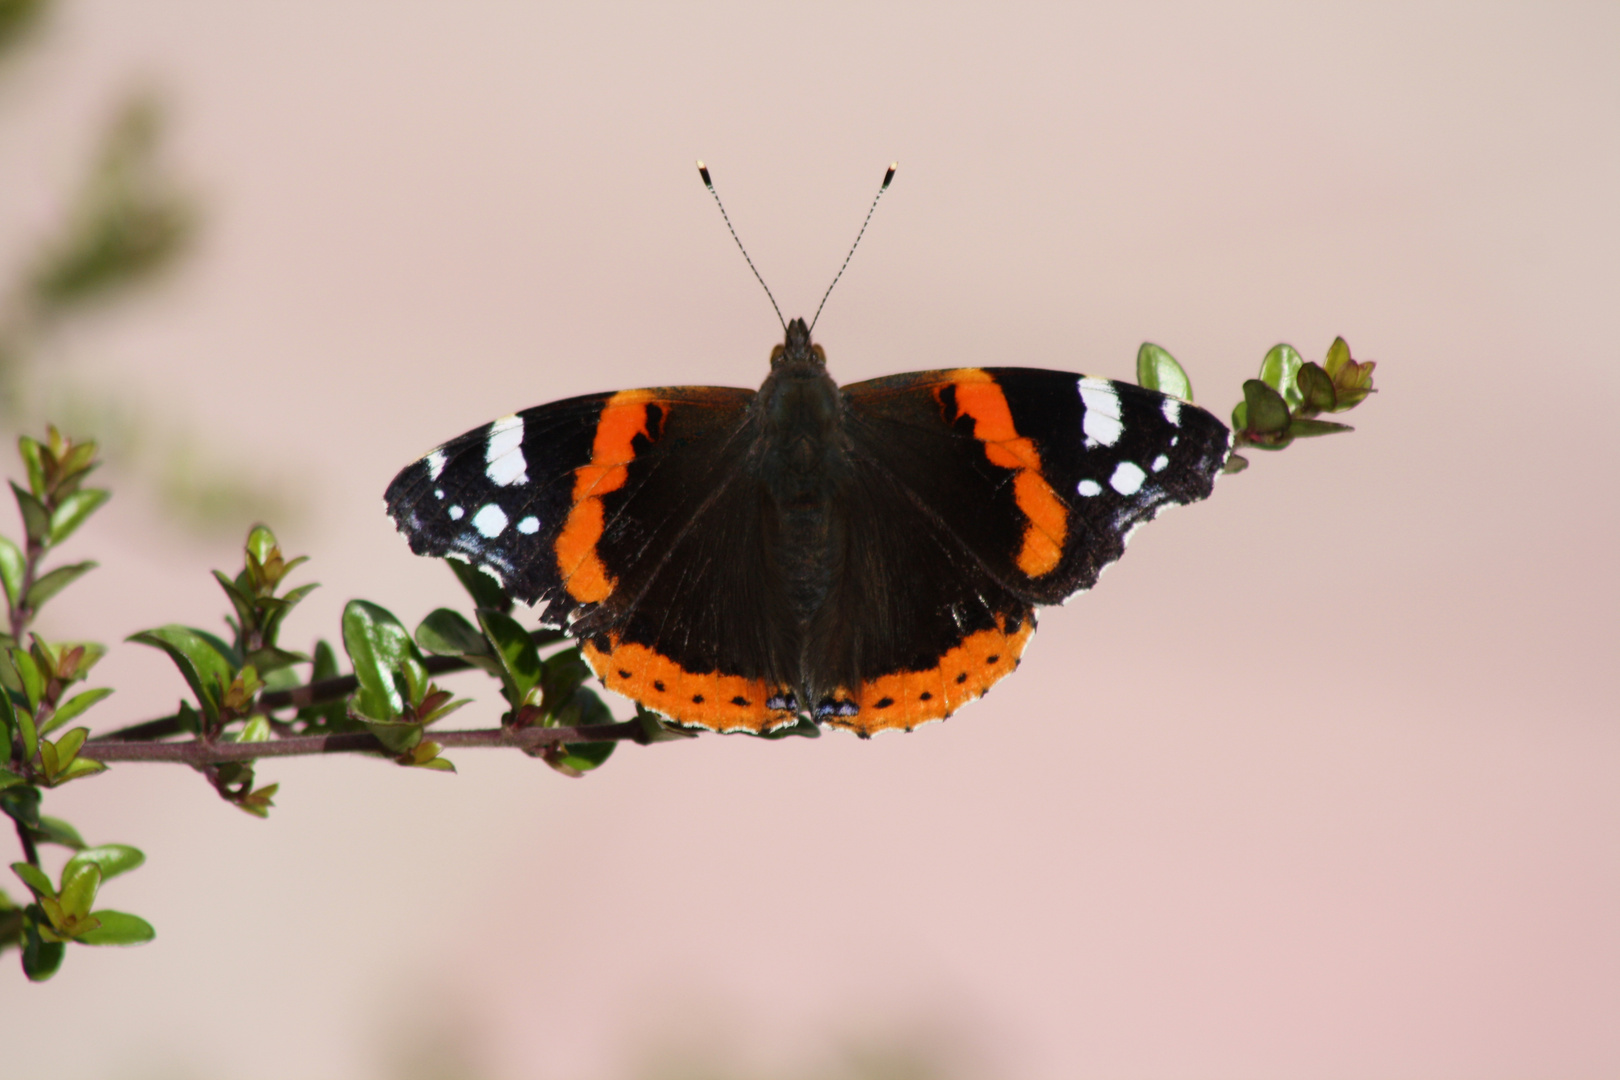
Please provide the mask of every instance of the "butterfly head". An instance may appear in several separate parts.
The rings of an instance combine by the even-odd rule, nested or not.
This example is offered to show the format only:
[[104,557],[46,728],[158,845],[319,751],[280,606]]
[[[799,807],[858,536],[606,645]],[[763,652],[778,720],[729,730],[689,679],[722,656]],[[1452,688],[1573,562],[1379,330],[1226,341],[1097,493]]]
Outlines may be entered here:
[[796,318],[787,325],[784,343],[773,348],[771,356],[772,371],[796,374],[815,374],[825,371],[826,357],[822,347],[811,342],[808,326],[802,318]]

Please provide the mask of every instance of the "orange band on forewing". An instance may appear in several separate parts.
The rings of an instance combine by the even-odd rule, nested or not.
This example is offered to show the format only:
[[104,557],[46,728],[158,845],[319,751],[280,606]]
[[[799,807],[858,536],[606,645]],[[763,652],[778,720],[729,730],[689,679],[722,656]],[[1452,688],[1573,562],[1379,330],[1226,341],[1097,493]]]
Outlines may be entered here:
[[773,690],[766,682],[711,672],[706,674],[687,671],[672,660],[645,646],[623,643],[611,637],[609,651],[599,650],[591,640],[582,644],[582,655],[608,688],[678,722],[722,732],[764,732],[796,722],[797,716],[790,710],[768,708],[767,701],[785,694],[784,690]]
[[559,572],[568,593],[580,602],[599,602],[611,594],[617,583],[601,561],[595,548],[605,529],[605,511],[600,497],[622,487],[628,478],[628,466],[635,458],[634,440],[637,435],[648,437],[646,403],[654,397],[649,390],[621,391],[608,399],[598,417],[590,463],[575,470],[572,508],[554,544]]
[[1031,440],[1018,434],[1004,393],[989,374],[976,368],[954,374],[955,398],[959,414],[971,416],[975,420],[974,435],[985,447],[986,459],[999,467],[1015,470],[1014,491],[1015,501],[1027,520],[1017,561],[1020,570],[1034,579],[1058,567],[1067,533],[1069,512],[1042,475],[1040,454]]
[[1033,617],[1026,617],[1016,629],[1007,633],[1004,621],[1000,627],[976,632],[943,655],[938,666],[925,672],[901,671],[863,683],[854,694],[840,693],[856,702],[859,710],[855,716],[828,718],[827,722],[865,735],[896,728],[909,730],[919,724],[947,717],[960,706],[983,695],[996,682],[1013,671],[1034,630]]

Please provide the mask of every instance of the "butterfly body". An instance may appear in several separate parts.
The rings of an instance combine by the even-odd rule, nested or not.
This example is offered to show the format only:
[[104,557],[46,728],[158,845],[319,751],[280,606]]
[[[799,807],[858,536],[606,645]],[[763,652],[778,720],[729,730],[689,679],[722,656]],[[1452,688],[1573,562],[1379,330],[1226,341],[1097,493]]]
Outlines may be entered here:
[[541,620],[571,633],[605,685],[686,726],[762,733],[810,718],[865,734],[944,718],[1013,670],[1035,626],[1035,605],[1056,603],[1093,584],[1099,571],[1121,553],[1130,531],[1164,507],[1206,497],[1230,447],[1230,433],[1207,411],[1139,387],[1038,368],[959,368],[899,375],[839,388],[802,320],[793,320],[759,392],[715,387],[677,387],[592,395],[537,407],[466,433],[401,472],[385,495],[389,511],[418,554],[463,558],[492,572],[518,600],[547,603]]

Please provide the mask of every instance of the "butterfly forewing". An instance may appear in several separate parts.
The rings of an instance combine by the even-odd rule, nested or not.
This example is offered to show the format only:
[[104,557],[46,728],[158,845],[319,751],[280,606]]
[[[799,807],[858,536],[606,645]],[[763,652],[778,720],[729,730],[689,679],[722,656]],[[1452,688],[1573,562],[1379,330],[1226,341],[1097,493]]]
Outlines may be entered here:
[[385,495],[387,508],[417,554],[458,558],[491,571],[512,596],[527,603],[547,600],[545,621],[561,626],[615,596],[618,577],[602,559],[611,550],[613,566],[635,565],[655,538],[687,521],[724,470],[723,451],[744,421],[753,391],[711,387],[675,387],[590,395],[539,406],[476,428],[434,450],[396,476]]
[[1130,532],[1164,507],[1206,498],[1229,450],[1230,434],[1221,422],[1197,406],[1130,384],[1041,369],[989,368],[920,372],[846,386],[851,437],[858,453],[892,475],[909,496],[965,543],[988,573],[1018,595],[1034,603],[1052,604],[1095,583],[1099,570],[1120,556]]

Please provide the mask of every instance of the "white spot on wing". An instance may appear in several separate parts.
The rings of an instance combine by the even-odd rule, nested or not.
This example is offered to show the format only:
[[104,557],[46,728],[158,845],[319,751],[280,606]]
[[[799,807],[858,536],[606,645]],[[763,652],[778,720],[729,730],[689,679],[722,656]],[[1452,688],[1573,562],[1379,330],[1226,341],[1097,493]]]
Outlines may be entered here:
[[1166,397],[1161,404],[1161,409],[1166,420],[1173,426],[1180,427],[1180,417],[1181,401],[1173,397]]
[[523,436],[523,420],[515,414],[495,421],[491,426],[486,447],[486,475],[491,482],[499,486],[508,486],[527,482],[526,463],[521,447]]
[[1116,468],[1109,481],[1110,486],[1121,495],[1134,495],[1141,487],[1146,477],[1144,471],[1134,463],[1127,461],[1122,461]]
[[423,459],[428,468],[430,479],[436,481],[442,473],[446,463],[446,459],[442,450],[436,449]]
[[1084,479],[1079,482],[1077,489],[1079,495],[1086,497],[1092,497],[1101,493],[1102,488],[1096,481],[1089,479]]
[[1152,471],[1156,473],[1161,471],[1168,466],[1169,460],[1166,455],[1160,453],[1151,464]]
[[475,529],[486,538],[492,539],[500,535],[508,525],[508,518],[502,509],[494,503],[484,505],[474,516],[472,522]]
[[531,515],[523,518],[518,522],[517,526],[518,532],[528,535],[535,534],[539,529],[539,522],[536,516]]
[[453,505],[448,508],[448,515],[452,521],[458,521],[463,517],[465,512],[461,506],[457,505]]
[[1085,377],[1079,380],[1079,392],[1084,408],[1082,423],[1084,435],[1102,446],[1113,446],[1120,438],[1123,428],[1121,420],[1122,408],[1118,393],[1108,380]]
[[435,497],[441,500],[445,498],[445,494],[443,488],[435,488],[434,493]]

